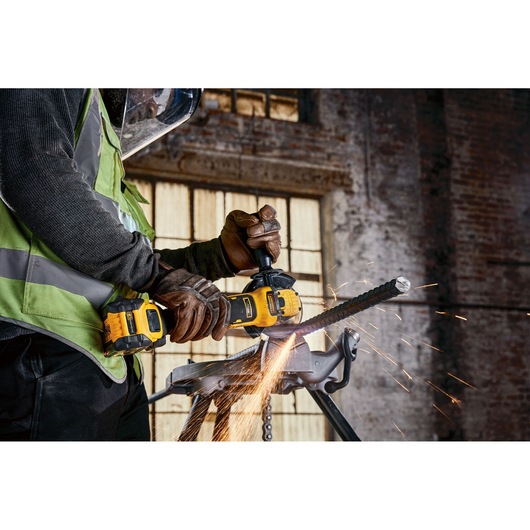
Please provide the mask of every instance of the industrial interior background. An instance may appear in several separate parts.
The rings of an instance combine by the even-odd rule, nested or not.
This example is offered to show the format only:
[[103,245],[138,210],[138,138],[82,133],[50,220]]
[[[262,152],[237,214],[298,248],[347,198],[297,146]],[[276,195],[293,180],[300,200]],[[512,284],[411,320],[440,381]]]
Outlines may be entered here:
[[[530,439],[530,398],[528,340],[530,317],[530,89],[387,89],[205,90],[201,108],[187,124],[125,161],[126,170],[152,202],[149,212],[159,233],[166,223],[187,225],[181,244],[197,239],[205,223],[213,226],[204,233],[213,235],[228,207],[246,209],[267,199],[278,207],[286,255],[280,266],[297,277],[297,288],[313,314],[402,274],[413,283],[408,295],[360,313],[354,323],[362,337],[350,384],[332,397],[363,440],[429,440],[513,441]],[[275,440],[335,440],[335,436],[320,414],[303,396],[277,396],[273,402]],[[152,410],[153,439],[173,439],[190,403],[182,396],[172,396]],[[145,359],[149,391],[160,390],[170,370],[197,352],[170,348]],[[233,354],[242,338],[228,337],[224,350],[210,351],[211,359]],[[181,197],[178,207],[166,198]],[[170,220],[161,218],[164,208]]]

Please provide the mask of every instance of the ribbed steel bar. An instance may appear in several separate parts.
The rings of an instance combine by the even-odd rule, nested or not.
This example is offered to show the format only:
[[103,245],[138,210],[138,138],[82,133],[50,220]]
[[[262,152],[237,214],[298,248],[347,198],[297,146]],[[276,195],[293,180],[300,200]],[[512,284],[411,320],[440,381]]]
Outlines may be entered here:
[[399,277],[392,280],[343,303],[303,322],[295,326],[283,326],[268,328],[263,332],[272,337],[285,336],[295,333],[300,336],[304,336],[338,322],[373,306],[386,301],[396,296],[407,292],[410,288],[410,283],[405,277]]

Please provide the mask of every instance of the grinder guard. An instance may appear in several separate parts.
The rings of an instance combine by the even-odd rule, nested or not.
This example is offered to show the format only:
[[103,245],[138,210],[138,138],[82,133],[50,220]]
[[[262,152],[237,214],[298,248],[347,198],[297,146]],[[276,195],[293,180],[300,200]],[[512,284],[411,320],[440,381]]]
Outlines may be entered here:
[[[276,309],[278,314],[281,315],[278,298],[275,293],[276,290],[285,289],[292,289],[296,280],[281,269],[276,269],[272,268],[272,258],[264,249],[260,248],[254,252],[259,266],[259,272],[251,276],[252,280],[244,289],[243,293],[252,292],[261,287],[270,286],[277,305]],[[302,306],[297,315],[287,318],[279,318],[276,325],[288,324],[293,326],[300,323],[303,315]],[[251,338],[255,338],[259,337],[264,328],[253,326],[246,326],[245,330]]]

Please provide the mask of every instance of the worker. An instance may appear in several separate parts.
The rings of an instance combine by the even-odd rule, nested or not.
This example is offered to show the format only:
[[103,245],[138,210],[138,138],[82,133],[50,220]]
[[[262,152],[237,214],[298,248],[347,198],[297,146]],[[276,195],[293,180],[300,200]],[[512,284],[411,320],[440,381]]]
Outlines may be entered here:
[[139,205],[144,201],[135,186],[124,178],[122,160],[189,119],[197,107],[202,91],[194,89],[4,89],[0,91],[0,440],[150,440],[148,407],[139,355],[104,356],[101,315],[106,305],[117,298],[151,297],[174,312],[176,325],[170,332],[170,340],[180,343],[210,337],[221,341],[227,330],[230,314],[229,301],[212,282],[257,267],[253,250],[264,246],[275,262],[280,254],[280,227],[274,208],[265,204],[256,214],[236,210],[229,213],[220,235],[210,241],[194,243],[183,249],[152,249],[154,234]]

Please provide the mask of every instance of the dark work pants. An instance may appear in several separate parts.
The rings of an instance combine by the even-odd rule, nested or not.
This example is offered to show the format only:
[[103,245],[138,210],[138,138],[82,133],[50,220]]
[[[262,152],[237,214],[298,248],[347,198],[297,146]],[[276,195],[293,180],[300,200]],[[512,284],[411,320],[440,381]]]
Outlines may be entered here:
[[0,440],[79,441],[94,441],[131,440],[146,441],[150,440],[147,397],[145,389],[133,371],[132,357],[125,357],[127,365],[127,379],[123,384],[115,383],[87,356],[56,340],[40,334],[31,334],[0,342]]

